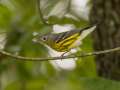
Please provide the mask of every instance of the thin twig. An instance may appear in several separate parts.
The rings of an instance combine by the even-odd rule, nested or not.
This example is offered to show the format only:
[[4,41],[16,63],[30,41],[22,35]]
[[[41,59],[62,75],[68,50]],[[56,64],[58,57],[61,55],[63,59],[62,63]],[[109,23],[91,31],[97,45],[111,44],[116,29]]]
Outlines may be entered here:
[[46,21],[41,10],[41,5],[40,0],[37,0],[37,4],[38,10],[40,17],[41,20],[44,25],[47,25],[52,26],[53,24],[46,23],[48,22]]
[[28,61],[43,61],[56,60],[61,59],[59,60],[63,59],[76,58],[81,57],[85,57],[94,55],[98,55],[102,54],[111,53],[116,51],[120,51],[120,47],[115,48],[101,51],[93,52],[87,52],[80,55],[76,55],[72,56],[74,55],[70,56],[57,57],[53,57],[41,58],[34,58],[26,57],[15,55],[12,54],[2,50],[0,50],[0,54],[13,58],[17,60]]
[[71,9],[71,0],[68,1],[67,12],[65,13],[69,13]]

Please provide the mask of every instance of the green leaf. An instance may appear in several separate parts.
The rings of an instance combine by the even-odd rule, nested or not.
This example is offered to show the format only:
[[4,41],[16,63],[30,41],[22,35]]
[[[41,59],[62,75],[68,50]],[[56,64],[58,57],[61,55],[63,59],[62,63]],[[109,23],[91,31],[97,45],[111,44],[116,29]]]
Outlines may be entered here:
[[[44,88],[44,87],[48,81],[45,77],[44,79],[44,76],[42,76],[40,77],[34,78],[30,80],[29,79],[26,83],[26,90],[43,90]],[[20,84],[22,84],[18,81],[17,81],[15,82],[14,82],[8,85],[5,90],[19,90],[21,88]]]
[[8,28],[10,23],[11,23],[11,21],[12,13],[11,13],[10,9],[9,9],[5,6],[1,4],[0,5],[0,28]]
[[20,80],[27,80],[31,78],[32,76],[28,68],[26,68],[26,66],[24,62],[16,62],[16,71],[18,76]]

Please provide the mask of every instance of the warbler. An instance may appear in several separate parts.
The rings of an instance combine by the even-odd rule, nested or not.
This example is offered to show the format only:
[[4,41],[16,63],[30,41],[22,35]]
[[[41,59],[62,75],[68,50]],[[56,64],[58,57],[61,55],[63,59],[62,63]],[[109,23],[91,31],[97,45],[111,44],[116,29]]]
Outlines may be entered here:
[[74,48],[75,48],[82,44],[82,40],[90,33],[95,30],[96,26],[97,25],[91,25],[93,26],[89,26],[78,30],[72,30],[64,32],[58,33],[52,33],[41,35],[37,35],[34,39],[35,42],[39,43],[43,43],[49,47],[50,47],[55,50],[59,52],[67,52]]

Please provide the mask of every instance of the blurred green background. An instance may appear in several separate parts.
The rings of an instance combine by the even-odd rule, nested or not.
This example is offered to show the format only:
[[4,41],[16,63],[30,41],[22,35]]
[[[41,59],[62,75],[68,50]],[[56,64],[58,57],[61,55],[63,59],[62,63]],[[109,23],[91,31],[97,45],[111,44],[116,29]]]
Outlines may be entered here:
[[[39,62],[41,61],[28,61],[18,60],[8,57],[10,58],[3,56],[5,55],[0,55],[0,90],[120,90],[120,83],[115,81],[102,79],[103,78],[98,77],[96,73],[96,67],[93,56],[88,57],[80,58],[74,63],[76,63],[76,67],[75,68],[71,70],[61,69],[59,70],[54,67],[49,61]],[[38,10],[37,4],[37,0],[0,0],[0,32],[7,32],[5,33],[1,33],[0,36],[1,38],[5,38],[5,40],[0,43],[3,47],[2,49],[11,53],[15,55],[19,55],[27,57],[45,57],[49,56],[48,51],[48,50],[45,46],[38,44],[32,42],[33,36],[34,38],[33,33],[36,32],[43,34],[44,33],[51,32],[53,28],[53,27],[46,25],[43,24],[40,17]],[[75,11],[77,6],[76,6],[72,4],[72,0],[41,0],[41,11],[43,14],[44,18],[47,18],[48,22],[52,24],[60,24],[58,25],[73,24],[77,28],[85,27],[89,24],[88,19],[88,17],[83,17],[81,14],[75,13],[79,11]],[[93,51],[92,46],[92,40],[91,36],[89,36],[82,42],[84,43],[81,47],[83,51]],[[93,4],[88,1],[87,5],[88,11],[92,5]],[[80,52],[76,53],[79,54]],[[69,15],[69,17],[66,16]]]

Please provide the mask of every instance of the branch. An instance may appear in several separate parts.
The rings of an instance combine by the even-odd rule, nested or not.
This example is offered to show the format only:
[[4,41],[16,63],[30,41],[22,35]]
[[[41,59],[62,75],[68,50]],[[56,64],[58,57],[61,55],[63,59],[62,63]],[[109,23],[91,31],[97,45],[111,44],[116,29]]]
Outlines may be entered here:
[[58,57],[54,57],[40,58],[34,58],[26,57],[15,55],[12,54],[2,50],[0,50],[0,54],[4,55],[8,57],[14,58],[18,60],[27,61],[47,61],[51,60],[64,59],[74,58],[81,57],[85,57],[94,55],[98,55],[102,54],[111,53],[116,51],[120,51],[120,47],[118,47],[116,48],[110,49],[101,51],[93,52],[82,53],[81,55],[68,56]]
[[37,4],[38,10],[40,17],[41,20],[44,25],[52,26],[54,24],[50,24],[46,22],[48,21],[44,19],[43,12],[42,14],[40,3],[41,5],[40,0],[37,0]]
[[71,9],[71,2],[73,1],[69,0],[68,2],[67,11],[66,13],[69,13]]

